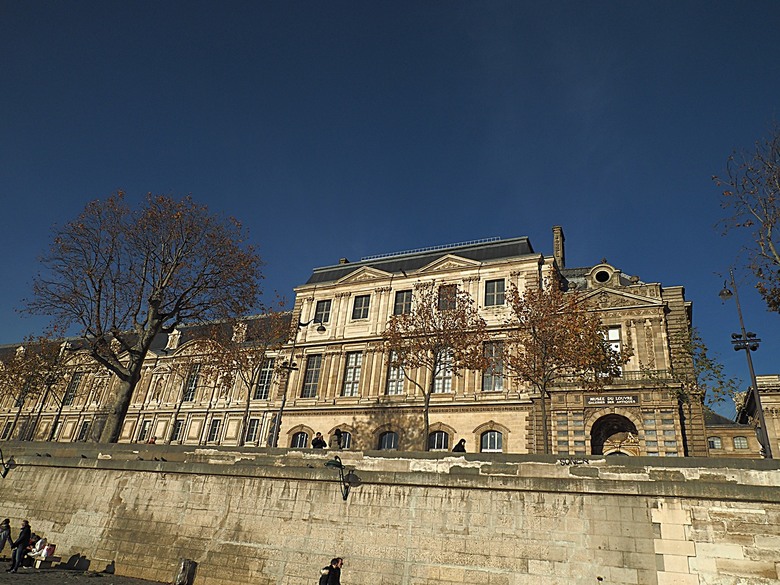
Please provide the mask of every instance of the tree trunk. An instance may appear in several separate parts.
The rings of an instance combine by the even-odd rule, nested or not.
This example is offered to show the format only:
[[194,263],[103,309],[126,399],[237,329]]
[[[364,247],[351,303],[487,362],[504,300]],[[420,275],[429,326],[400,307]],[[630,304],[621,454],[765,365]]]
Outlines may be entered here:
[[429,423],[429,406],[435,383],[435,378],[432,377],[431,383],[428,392],[424,393],[424,410],[423,414],[424,422],[423,428],[422,447],[422,451],[428,451]]
[[60,420],[64,406],[64,400],[60,399],[58,408],[57,413],[52,423],[47,440],[50,442],[55,440],[55,436],[57,429],[58,424]]
[[8,435],[9,440],[12,437],[17,425],[21,412],[23,405],[23,399],[19,400],[17,400],[18,405],[16,413],[14,417],[10,431]]
[[29,440],[33,440],[42,415],[42,411],[48,398],[52,385],[51,383],[47,383],[45,391],[38,409],[38,411],[29,434]]
[[121,380],[118,386],[116,398],[107,418],[100,436],[100,443],[117,443],[120,436],[124,420],[130,404],[134,390],[140,377],[140,364],[135,372],[131,372],[131,378],[127,380]]
[[543,450],[544,454],[550,454],[549,434],[547,417],[546,398],[547,398],[545,389],[540,389],[540,401],[542,422],[543,444]]
[[250,378],[247,391],[246,402],[242,419],[242,425],[239,437],[239,446],[244,446],[246,442],[246,436],[248,428],[248,423],[250,412],[250,408],[253,389],[255,382],[257,376],[253,374]]

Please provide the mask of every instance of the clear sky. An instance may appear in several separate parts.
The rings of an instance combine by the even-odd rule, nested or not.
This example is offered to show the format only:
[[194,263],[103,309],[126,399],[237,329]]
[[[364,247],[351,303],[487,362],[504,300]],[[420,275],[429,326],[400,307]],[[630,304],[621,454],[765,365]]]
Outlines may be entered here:
[[[43,321],[18,314],[54,225],[74,218],[87,202],[123,188],[136,201],[147,192],[188,195],[244,222],[267,264],[265,286],[292,298],[292,288],[306,281],[312,268],[375,254],[488,237],[529,236],[537,252],[552,253],[552,225],[565,227],[568,267],[592,265],[602,258],[647,282],[684,286],[694,305],[694,322],[732,375],[748,380],[744,356],[730,349],[730,333],[739,329],[734,300],[723,306],[717,295],[730,265],[739,265],[740,237],[723,237],[715,225],[723,215],[711,176],[723,171],[727,154],[766,135],[780,115],[780,1],[702,2],[343,1],[204,2],[0,1],[0,193],[3,202],[0,343],[12,343],[43,329]],[[765,341],[754,355],[758,373],[780,373],[780,316],[767,312],[744,271],[738,277],[747,325]]]

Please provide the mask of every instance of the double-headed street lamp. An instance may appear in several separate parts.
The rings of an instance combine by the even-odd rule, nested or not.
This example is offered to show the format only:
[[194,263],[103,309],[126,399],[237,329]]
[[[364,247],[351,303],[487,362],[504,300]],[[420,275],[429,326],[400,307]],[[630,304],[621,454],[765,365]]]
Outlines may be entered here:
[[[277,447],[282,419],[286,402],[291,374],[293,371],[298,369],[297,365],[294,361],[294,354],[299,330],[315,322],[316,317],[307,322],[298,321],[293,336],[290,359],[282,363],[280,367],[287,370],[286,379],[279,409],[276,415],[272,438],[270,442],[270,447]],[[317,321],[318,325],[316,331],[323,334],[326,330],[321,321]]]
[[738,313],[741,333],[733,333],[731,341],[735,351],[744,350],[747,360],[751,384],[751,391],[755,407],[755,418],[758,422],[756,433],[757,438],[762,447],[762,455],[767,458],[772,458],[771,445],[768,435],[752,359],[751,352],[757,350],[761,341],[755,333],[746,331],[733,270],[730,270],[731,285],[733,289],[733,294],[724,281],[724,287],[718,295],[724,302],[734,296]]

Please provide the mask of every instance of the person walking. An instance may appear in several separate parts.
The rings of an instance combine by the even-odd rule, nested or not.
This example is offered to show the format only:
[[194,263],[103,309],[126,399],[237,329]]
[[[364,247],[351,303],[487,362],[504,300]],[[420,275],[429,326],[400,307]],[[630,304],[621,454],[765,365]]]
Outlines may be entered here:
[[463,439],[459,439],[461,440],[453,447],[452,452],[460,452],[465,453],[466,451],[465,445],[467,440]]
[[4,549],[7,542],[10,548],[12,546],[10,520],[7,518],[0,523],[0,554]]
[[320,578],[319,585],[340,585],[340,580],[341,570],[343,566],[343,558],[337,557],[331,560],[330,564],[322,569]]
[[27,548],[30,543],[31,535],[31,529],[27,520],[22,520],[19,537],[12,544],[13,549],[15,549],[12,556],[12,566],[6,571],[12,573],[16,573],[18,569],[22,564]]

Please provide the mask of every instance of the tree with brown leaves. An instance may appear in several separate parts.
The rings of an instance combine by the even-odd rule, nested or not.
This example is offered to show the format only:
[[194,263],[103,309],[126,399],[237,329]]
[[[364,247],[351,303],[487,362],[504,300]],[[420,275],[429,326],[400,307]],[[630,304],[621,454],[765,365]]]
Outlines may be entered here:
[[280,369],[274,357],[268,355],[269,351],[280,349],[290,335],[291,313],[283,310],[285,300],[279,299],[277,305],[279,310],[268,310],[261,315],[245,318],[234,319],[212,327],[206,330],[213,342],[212,350],[204,357],[204,364],[210,370],[220,372],[222,384],[231,385],[238,381],[244,392],[244,410],[238,446],[243,446],[246,442],[252,400],[268,400],[273,379]]
[[550,388],[562,381],[577,381],[587,388],[599,388],[611,381],[612,377],[620,375],[620,369],[628,357],[612,350],[605,337],[605,331],[598,316],[590,311],[576,292],[564,292],[558,280],[551,277],[540,287],[531,285],[521,293],[514,287],[510,288],[507,298],[511,313],[505,357],[506,369],[521,381],[530,384],[539,398],[541,412],[544,454],[550,453],[547,407]]
[[418,285],[415,289],[410,312],[391,317],[383,334],[384,347],[389,365],[394,368],[400,368],[405,378],[415,386],[423,397],[423,424],[422,449],[427,451],[429,430],[429,407],[432,394],[450,391],[446,386],[451,377],[457,376],[464,369],[483,370],[487,365],[483,344],[488,338],[485,321],[481,318],[473,300],[469,294],[453,285],[436,285],[432,283]]
[[243,314],[254,308],[258,300],[261,260],[252,246],[247,244],[242,226],[235,220],[216,216],[188,197],[178,200],[165,196],[148,195],[139,209],[129,209],[122,192],[89,203],[79,217],[56,230],[52,246],[42,261],[45,271],[33,281],[34,296],[26,305],[30,312],[52,316],[61,331],[77,327],[93,358],[119,378],[118,388],[100,437],[101,442],[116,442],[151,343],[158,333],[172,331],[179,324],[229,318]]
[[780,127],[776,127],[769,137],[756,143],[753,151],[734,152],[728,159],[725,177],[713,176],[716,185],[723,188],[721,206],[732,214],[722,222],[727,232],[735,229],[748,232],[751,242],[747,249],[749,267],[757,279],[756,287],[771,311],[780,312],[780,239],[777,234],[780,229]]
[[10,397],[17,410],[7,435],[9,437],[13,435],[23,408],[25,404],[40,397],[39,409],[35,417],[31,416],[18,436],[19,440],[30,440],[34,437],[41,411],[50,395],[57,396],[57,388],[65,389],[63,381],[68,369],[64,362],[62,355],[64,348],[63,341],[44,336],[36,338],[30,338],[13,351],[10,350],[0,357],[0,398]]

